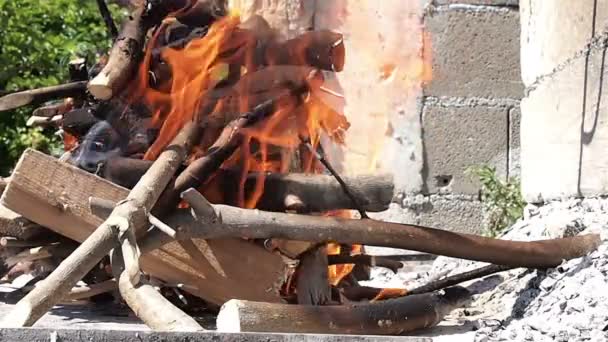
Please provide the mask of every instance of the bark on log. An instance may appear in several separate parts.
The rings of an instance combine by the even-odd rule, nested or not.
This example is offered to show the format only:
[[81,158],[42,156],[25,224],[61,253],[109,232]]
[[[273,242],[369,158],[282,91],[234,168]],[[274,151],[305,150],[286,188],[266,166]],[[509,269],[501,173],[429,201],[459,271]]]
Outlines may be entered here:
[[[261,196],[256,207],[261,210],[281,212],[294,210],[300,213],[329,211],[343,209],[355,209],[353,203],[345,194],[340,185],[334,177],[326,175],[293,173],[287,174],[268,173],[264,175],[264,192]],[[365,211],[376,212],[387,210],[394,194],[394,185],[392,175],[366,175],[343,177],[343,179]],[[130,189],[153,162],[144,160],[120,157],[108,158],[102,169],[103,178]],[[220,170],[214,177],[220,182],[224,198],[223,202],[235,206],[238,202],[239,181],[241,176],[239,172],[226,170]],[[244,188],[246,196],[252,192],[260,175],[251,172],[247,177]],[[302,204],[294,206],[294,202]]]
[[84,95],[86,91],[86,81],[79,81],[55,86],[51,86],[37,89],[18,92],[6,95],[0,98],[0,112],[10,110],[31,104],[36,104],[54,99],[78,96]]
[[114,210],[108,219],[102,224],[67,258],[44,280],[32,291],[17,303],[11,313],[3,318],[1,325],[13,327],[31,326],[51,308],[65,297],[74,285],[118,243],[119,229],[126,224],[133,233],[144,230],[148,222],[147,214],[155,203],[162,191],[186,156],[196,138],[193,133],[195,129],[194,124],[189,124],[183,129],[168,148],[164,151],[125,199]]
[[462,288],[451,288],[438,293],[411,296],[372,303],[366,303],[346,305],[316,306],[277,304],[232,300],[223,305],[217,319],[217,327],[219,332],[260,332],[283,333],[353,334],[376,335],[395,335],[431,327],[439,323],[446,314],[463,303],[469,297],[469,292]]
[[[378,221],[369,219],[359,220],[292,214],[266,212],[221,205],[211,205],[195,190],[191,189],[186,192],[191,206],[210,206],[209,210],[213,210],[217,223],[197,227],[192,218],[185,215],[183,219],[183,225],[177,230],[182,237],[221,238],[238,236],[252,239],[279,238],[302,241],[333,242],[391,247],[516,267],[545,268],[558,266],[562,261],[583,256],[597,248],[601,242],[600,235],[592,234],[565,238],[534,241],[515,241],[495,239],[419,226]],[[174,218],[173,222],[180,221]]]
[[128,16],[121,29],[120,33],[115,41],[110,53],[108,61],[98,75],[89,82],[88,87],[89,92],[96,98],[102,100],[107,100],[124,90],[127,84],[132,78],[142,55],[146,34],[149,29],[157,25],[169,14],[184,8],[189,4],[189,0],[177,0],[171,1],[166,0],[162,1],[145,2],[148,6],[141,5]]
[[384,258],[382,256],[364,255],[328,255],[328,261],[329,265],[342,264],[359,264],[374,267],[382,267],[390,269],[393,273],[397,273],[399,269],[403,267],[403,263],[396,261]]
[[[280,302],[279,286],[285,274],[285,261],[278,255],[267,251],[261,246],[239,238],[214,240],[208,241],[197,239],[193,242],[206,258],[203,260],[192,260],[177,241],[173,241],[165,234],[153,229],[163,238],[168,237],[169,243],[156,250],[142,250],[141,266],[145,272],[170,284],[184,284],[184,288],[190,293],[218,307],[230,298],[238,298],[257,301]],[[105,220],[109,214],[100,219],[91,212],[88,201],[90,196],[102,197],[116,203],[127,197],[129,191],[91,174],[38,152],[27,150],[14,172],[14,176],[2,199],[4,204],[20,214],[60,234],[80,242],[84,241]],[[109,212],[115,207],[111,206]]]

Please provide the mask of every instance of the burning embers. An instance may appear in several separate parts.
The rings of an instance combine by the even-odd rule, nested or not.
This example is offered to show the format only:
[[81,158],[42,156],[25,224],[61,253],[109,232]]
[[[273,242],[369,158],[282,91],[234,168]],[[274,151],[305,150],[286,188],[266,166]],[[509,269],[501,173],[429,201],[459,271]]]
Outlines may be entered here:
[[[56,270],[24,297],[4,323],[13,326],[31,325],[62,298],[68,298],[73,286],[94,268],[107,292],[118,287],[121,296],[145,323],[158,330],[202,330],[198,323],[182,311],[197,306],[185,297],[186,292],[216,307],[235,297],[244,301],[225,306],[217,326],[232,330],[398,334],[432,325],[468,295],[458,287],[437,293],[428,293],[474,277],[503,270],[505,266],[493,267],[411,291],[360,287],[358,281],[369,277],[369,266],[386,267],[396,272],[403,264],[387,259],[365,255],[362,244],[403,248],[512,266],[548,267],[558,265],[564,258],[578,257],[598,245],[597,235],[528,243],[497,240],[369,219],[366,212],[386,210],[393,196],[392,179],[381,175],[342,178],[325,158],[320,140],[342,144],[349,124],[345,116],[322,100],[325,78],[345,68],[346,47],[340,34],[328,31],[308,32],[284,42],[259,15],[242,22],[238,16],[227,15],[222,1],[148,1],[136,8],[123,26],[106,61],[101,62],[89,73],[75,72],[69,85],[12,94],[0,100],[0,109],[70,96],[67,102],[38,109],[39,123],[60,125],[66,135],[66,159],[89,174],[32,151],[25,152],[3,195],[3,204],[23,216],[82,243]],[[151,285],[177,295],[180,300],[170,302]],[[88,173],[95,173],[132,190],[130,192]],[[396,67],[388,65],[382,69],[384,78],[390,78]],[[350,209],[357,209],[362,219],[352,219]],[[111,267],[101,258],[109,254],[113,257]],[[278,315],[270,320],[266,313],[271,311]]]

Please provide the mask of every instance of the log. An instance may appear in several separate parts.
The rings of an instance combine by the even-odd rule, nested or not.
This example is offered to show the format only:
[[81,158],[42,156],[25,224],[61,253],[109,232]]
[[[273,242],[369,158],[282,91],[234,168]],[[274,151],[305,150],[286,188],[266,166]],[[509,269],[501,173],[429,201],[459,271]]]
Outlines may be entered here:
[[469,234],[460,233],[414,225],[393,223],[367,219],[360,220],[268,212],[221,205],[211,205],[196,190],[190,189],[183,195],[192,207],[207,207],[215,218],[215,224],[196,225],[192,216],[183,215],[181,219],[174,218],[173,223],[184,219],[178,230],[182,238],[198,237],[203,238],[222,238],[238,236],[253,239],[279,238],[302,241],[325,242],[335,242],[349,244],[358,244],[397,248],[516,267],[545,268],[558,266],[562,261],[583,256],[597,248],[602,241],[598,233],[565,238],[534,241],[515,241],[495,239]]
[[5,264],[10,267],[20,262],[34,261],[49,258],[54,257],[60,260],[65,258],[74,250],[74,246],[71,244],[56,244],[49,246],[41,246],[37,247],[29,248],[21,252],[14,256],[10,257],[5,260]]
[[117,289],[117,285],[115,279],[112,279],[98,283],[82,286],[77,286],[73,288],[70,292],[64,299],[68,301],[73,301],[85,299],[90,298],[94,296],[112,291]]
[[[129,240],[136,232],[145,230],[148,222],[147,214],[155,203],[162,191],[186,156],[197,137],[192,133],[196,130],[195,125],[191,124],[186,126],[161,155],[124,200],[120,202],[109,217],[67,258],[44,280],[32,291],[17,303],[11,314],[4,317],[1,324],[12,327],[31,326],[43,315],[66,296],[74,285],[83,277],[118,243],[118,239],[126,235],[125,240]],[[139,262],[137,258],[129,265],[130,279],[134,279],[133,268],[137,267],[137,276],[139,272]],[[13,174],[13,181],[20,173],[16,170]],[[63,208],[66,204],[58,202]],[[19,163],[24,162],[22,157]]]
[[189,4],[189,0],[164,0],[162,1],[146,2],[137,7],[126,19],[122,26],[121,30],[110,52],[108,62],[99,73],[88,84],[88,90],[94,97],[100,100],[107,100],[115,96],[125,89],[127,85],[132,78],[141,59],[145,41],[145,36],[149,29],[157,25],[169,14],[184,8]]
[[[273,302],[280,302],[279,287],[286,265],[280,256],[268,252],[262,247],[241,239],[201,240],[195,238],[194,243],[212,263],[205,260],[192,260],[185,250],[165,234],[153,229],[169,240],[162,248],[145,250],[139,240],[142,251],[141,266],[145,272],[171,284],[184,284],[188,292],[218,306],[232,298],[241,298],[249,300]],[[15,170],[16,177],[2,199],[7,206],[58,233],[80,242],[84,241],[107,217],[100,218],[91,212],[88,201],[90,196],[108,199],[115,203],[124,199],[128,194],[128,190],[115,185],[105,180],[38,152],[27,150]],[[220,273],[212,265],[219,265]]]
[[52,86],[36,89],[12,93],[4,96],[0,98],[0,112],[10,110],[32,104],[36,104],[55,99],[85,95],[86,89],[86,81],[79,81],[56,86]]
[[221,332],[256,332],[289,333],[344,334],[379,335],[396,335],[431,327],[440,322],[445,315],[455,308],[463,304],[469,296],[469,292],[462,288],[451,288],[441,292],[410,296],[371,303],[359,303],[355,304],[322,306],[276,304],[236,300],[232,300],[223,305],[217,318],[217,329]]
[[385,258],[381,256],[365,255],[329,255],[328,258],[329,265],[342,264],[359,264],[367,266],[376,267],[382,267],[390,269],[393,273],[397,273],[399,269],[403,267],[403,263],[393,260]]
[[[321,212],[343,209],[355,209],[353,203],[345,193],[334,177],[328,175],[293,173],[285,174],[267,173],[262,177],[256,173],[250,173],[246,178],[244,191],[247,196],[252,192],[258,179],[263,178],[265,192],[261,196],[256,207],[261,210],[281,212],[294,210],[300,213]],[[379,212],[388,209],[394,194],[394,185],[392,175],[364,175],[343,177],[344,182],[365,210],[371,212]],[[121,186],[131,188],[152,163],[151,161],[120,157],[113,157],[108,159],[101,169],[103,177]],[[225,170],[220,170],[214,177],[220,185],[224,196],[223,202],[232,205],[237,205],[240,179],[240,172]],[[294,206],[294,202],[302,205]]]

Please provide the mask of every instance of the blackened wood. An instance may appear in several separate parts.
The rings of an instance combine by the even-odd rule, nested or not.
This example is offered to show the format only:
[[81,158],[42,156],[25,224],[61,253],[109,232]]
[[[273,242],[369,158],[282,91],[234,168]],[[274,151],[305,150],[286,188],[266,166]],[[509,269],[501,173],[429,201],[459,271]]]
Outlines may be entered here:
[[384,258],[380,256],[364,255],[329,255],[328,258],[329,265],[342,264],[360,264],[368,266],[377,267],[381,267],[390,269],[393,273],[397,273],[399,269],[403,267],[403,263],[396,261]]
[[296,292],[298,304],[307,305],[325,305],[330,303],[331,299],[331,291],[328,276],[328,262],[327,249],[325,243],[312,248],[300,256],[300,262],[296,271]]
[[85,95],[86,89],[86,81],[79,81],[56,86],[52,86],[36,89],[12,93],[4,96],[0,100],[0,111],[6,111],[32,104],[36,104],[55,99]]
[[389,289],[372,287],[364,286],[352,286],[339,289],[342,295],[347,299],[351,301],[375,300],[381,294],[385,293],[388,294],[381,299],[389,299],[401,297],[405,296],[408,292],[404,289]]
[[513,269],[515,267],[498,265],[488,265],[486,266],[469,271],[457,274],[441,279],[434,281],[408,291],[408,294],[421,294],[436,291],[468,281],[480,278],[497,273]]
[[98,7],[108,31],[109,37],[113,40],[115,40],[118,36],[118,30],[115,24],[110,11],[106,4],[105,0],[97,0]]
[[432,327],[439,323],[447,313],[463,304],[470,294],[467,290],[458,287],[447,289],[443,292],[409,296],[370,303],[360,303],[345,305],[318,306],[302,305],[274,304],[236,300],[228,301],[221,309],[217,319],[217,331],[226,332],[304,333],[343,334],[388,335],[396,335]]

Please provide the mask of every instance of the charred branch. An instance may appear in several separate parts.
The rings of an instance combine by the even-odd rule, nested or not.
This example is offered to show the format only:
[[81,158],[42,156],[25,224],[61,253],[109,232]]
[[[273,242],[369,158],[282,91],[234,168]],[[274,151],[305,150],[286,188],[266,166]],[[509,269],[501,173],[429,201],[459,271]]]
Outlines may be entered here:
[[118,30],[115,24],[110,11],[106,4],[105,0],[97,0],[98,7],[105,24],[108,31],[109,37],[113,40],[115,40],[118,36]]
[[350,301],[376,300],[383,299],[383,300],[402,297],[408,293],[406,289],[386,288],[379,288],[364,286],[349,286],[351,287],[340,288],[339,291],[344,297]]
[[86,81],[79,81],[61,85],[45,87],[43,88],[12,93],[4,96],[0,98],[0,111],[6,111],[32,104],[36,104],[55,99],[62,98],[80,96],[84,95],[86,91]]
[[329,265],[342,264],[359,264],[374,267],[381,267],[389,269],[394,273],[397,273],[399,269],[403,267],[403,263],[393,260],[384,258],[380,256],[364,255],[329,255],[328,258]]
[[227,332],[259,332],[292,333],[353,334],[378,335],[393,335],[400,334],[434,326],[441,321],[446,314],[463,303],[469,296],[469,292],[462,288],[450,288],[442,292],[410,296],[378,302],[343,305],[320,306],[277,304],[232,300],[224,304],[217,319],[217,325],[218,331]]
[[498,265],[489,265],[480,268],[454,275],[434,281],[408,291],[408,294],[419,294],[431,292],[459,284],[468,281],[481,278],[489,275],[513,269],[515,267]]

